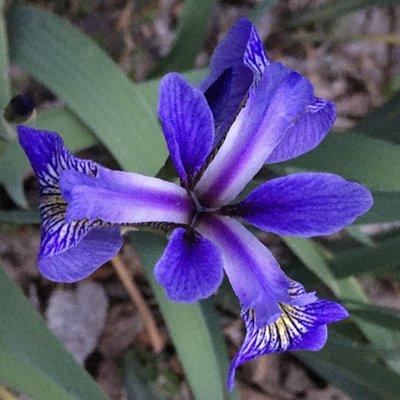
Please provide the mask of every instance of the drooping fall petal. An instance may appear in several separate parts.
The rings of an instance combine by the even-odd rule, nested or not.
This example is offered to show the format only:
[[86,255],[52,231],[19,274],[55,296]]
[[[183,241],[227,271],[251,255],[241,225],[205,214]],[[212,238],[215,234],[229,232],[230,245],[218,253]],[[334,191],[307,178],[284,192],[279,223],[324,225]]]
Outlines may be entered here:
[[41,240],[38,258],[38,265],[44,276],[51,280],[59,282],[73,282],[85,278],[106,262],[114,257],[122,246],[122,239],[118,228],[109,226],[102,221],[97,219],[90,221],[86,219],[80,219],[68,222],[65,220],[67,204],[61,193],[60,186],[60,175],[64,171],[69,170],[78,171],[89,178],[97,176],[101,167],[92,161],[79,159],[75,157],[64,147],[62,139],[55,133],[37,130],[26,126],[18,126],[19,141],[30,161],[38,179],[40,187]]
[[208,297],[213,294],[222,282],[223,274],[222,258],[216,246],[210,241],[196,233],[182,228],[177,228],[173,232],[168,245],[161,258],[156,265],[154,271],[156,279],[165,289],[167,296],[174,301],[187,302],[191,303]]
[[332,234],[350,224],[359,216],[366,212],[372,205],[372,197],[368,189],[357,183],[348,181],[334,174],[322,173],[299,173],[271,180],[253,190],[244,200],[239,203],[234,214],[266,231],[284,235],[292,235],[306,237]]

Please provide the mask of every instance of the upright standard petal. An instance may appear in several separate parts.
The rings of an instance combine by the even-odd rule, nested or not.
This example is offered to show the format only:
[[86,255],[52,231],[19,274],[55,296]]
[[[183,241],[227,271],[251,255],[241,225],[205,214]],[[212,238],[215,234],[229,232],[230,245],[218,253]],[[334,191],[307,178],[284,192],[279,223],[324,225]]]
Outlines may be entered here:
[[[244,309],[242,314],[246,327],[246,335],[242,346],[231,363],[230,370],[228,376],[228,389],[233,389],[236,368],[246,362],[270,353],[298,350],[305,350],[316,351],[321,349],[327,341],[327,324],[339,321],[348,317],[348,313],[340,304],[330,301],[316,299],[304,305],[293,305],[281,303],[279,306],[281,311],[280,317],[274,322],[266,325],[260,328],[257,322],[257,312],[252,309]],[[302,285],[292,280],[289,289],[289,294],[292,300],[292,303],[296,303],[296,298],[304,296],[306,293]]]
[[293,126],[299,114],[310,101],[313,96],[312,86],[306,78],[276,62],[273,62],[266,66],[264,74],[255,89],[250,90],[249,98],[244,109],[240,113],[228,133],[219,151],[207,168],[196,186],[196,192],[202,203],[212,207],[226,204],[235,198],[255,175],[263,165],[266,159],[283,138],[288,129]]
[[204,215],[198,218],[196,228],[203,236],[213,242],[218,248],[222,256],[225,271],[235,292],[244,308],[251,308],[257,311],[257,324],[261,326],[274,321],[280,314],[279,302],[290,303],[288,292],[289,282],[279,265],[269,250],[239,222],[229,217],[221,217]]
[[258,35],[256,28],[252,25],[249,38],[247,44],[243,59],[244,64],[251,69],[255,77],[254,82],[256,85],[263,74],[266,66],[270,63],[264,51],[262,43]]
[[[310,102],[299,114],[295,121],[293,121],[293,126],[288,129],[284,137],[269,156],[265,163],[275,163],[285,161],[303,154],[315,148],[324,138],[331,128],[336,118],[336,109],[334,104],[329,101],[315,97],[313,97]],[[253,71],[254,77],[254,85],[258,83],[266,68],[269,62],[264,53],[263,48],[255,27],[252,27],[250,38],[246,50],[244,58],[244,63]],[[266,73],[270,73],[267,69]]]
[[68,204],[66,219],[70,221],[86,218],[91,221],[99,219],[108,223],[116,224],[154,222],[167,222],[186,225],[189,221],[192,210],[192,203],[186,191],[178,185],[157,178],[149,177],[134,173],[101,169],[96,176],[90,176],[74,171],[66,171],[62,173],[60,178],[62,193]]
[[59,178],[60,174],[66,170],[78,171],[86,176],[97,176],[101,167],[93,162],[76,158],[64,147],[62,139],[55,133],[37,130],[26,126],[18,126],[18,132],[20,143],[28,157],[39,181],[40,189],[41,242],[38,260],[38,265],[44,276],[51,280],[59,282],[73,282],[84,278],[116,255],[122,245],[122,239],[118,228],[107,226],[104,221],[98,220],[89,221],[85,219],[68,222],[65,219],[67,204],[61,193]]
[[251,192],[244,200],[234,207],[233,215],[244,218],[245,220],[266,231],[284,235],[292,235],[306,237],[331,234],[352,223],[356,218],[364,213],[371,207],[373,202],[371,194],[365,187],[357,183],[347,181],[339,176],[327,173],[299,173],[268,181]]
[[176,73],[170,73],[163,78],[160,85],[159,116],[172,161],[182,181],[185,185],[189,186],[197,173],[203,165],[212,148],[214,141],[214,125],[213,116],[206,99],[201,91],[193,87],[185,81],[183,77]]
[[212,112],[214,121],[215,133],[214,144],[218,144],[218,143],[225,131],[224,124],[225,126],[225,111],[229,101],[229,97],[231,92],[232,86],[232,68],[226,68],[221,74],[208,88],[204,93],[204,95],[210,108]]
[[254,76],[253,72],[244,61],[249,42],[253,46],[257,39],[260,44],[255,28],[247,18],[240,18],[226,35],[223,40],[219,43],[212,56],[210,66],[210,75],[201,83],[201,89],[205,92],[220,76],[229,67],[232,72],[232,80],[231,89],[229,95],[229,100],[226,104],[221,121],[220,127],[216,140],[219,141],[227,131],[234,120],[241,105],[246,97],[247,93],[253,82]]
[[186,302],[190,303],[208,297],[215,292],[221,283],[223,278],[223,265],[221,256],[218,250],[214,244],[194,231],[179,228],[174,230],[171,237],[168,245],[163,255],[156,265],[154,271],[156,279],[165,289],[168,297],[173,301]]
[[299,115],[291,128],[289,128],[281,142],[275,148],[266,161],[267,164],[281,162],[297,157],[311,150],[320,144],[332,127],[336,117],[336,107],[332,102],[322,99],[314,97],[311,103],[307,105]]

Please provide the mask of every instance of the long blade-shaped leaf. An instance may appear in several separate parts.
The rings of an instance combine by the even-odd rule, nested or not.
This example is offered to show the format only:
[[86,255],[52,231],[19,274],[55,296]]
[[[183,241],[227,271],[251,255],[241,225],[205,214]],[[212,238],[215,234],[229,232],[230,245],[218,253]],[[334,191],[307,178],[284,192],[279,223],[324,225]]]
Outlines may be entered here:
[[349,302],[345,304],[350,311],[354,315],[361,319],[368,321],[376,325],[384,327],[392,331],[400,332],[400,313],[398,309],[391,309],[372,305],[363,303]]
[[39,224],[40,218],[39,211],[35,210],[19,210],[15,211],[0,211],[0,223],[13,224],[20,225],[35,224]]
[[397,399],[400,386],[399,376],[389,369],[373,359],[373,355],[377,350],[351,341],[344,336],[337,333],[331,330],[328,342],[324,349],[316,353],[308,352],[302,352],[298,354],[299,358],[308,364],[311,369],[351,395],[354,400],[377,399],[386,400],[393,399]]
[[170,51],[166,57],[162,59],[151,75],[156,76],[171,71],[182,71],[194,68],[196,57],[202,48],[207,32],[212,11],[215,5],[215,0],[186,0],[176,33],[176,39]]
[[382,106],[373,111],[373,113],[360,121],[351,131],[356,132],[380,139],[392,141],[395,143],[400,143],[399,127],[400,125],[400,93],[397,93],[392,99]]
[[[304,264],[309,269],[328,287],[330,288],[337,297],[357,302],[368,303],[368,299],[358,282],[352,277],[341,279],[336,278],[325,259],[321,248],[311,240],[288,237],[283,237],[284,241]],[[400,336],[369,322],[354,316],[353,320],[371,343],[381,346],[387,349],[392,349],[398,342]],[[400,372],[400,356],[395,359],[386,360],[389,365],[398,372]]]
[[4,16],[4,8],[5,2],[4,0],[0,0],[0,108],[2,108],[6,105],[9,100],[11,91],[8,76],[8,47],[6,31]]
[[334,258],[330,264],[331,269],[338,278],[343,278],[360,275],[364,273],[375,275],[395,269],[400,266],[399,254],[400,242],[400,236],[390,237],[379,242],[376,247],[361,247],[354,249],[346,250],[336,253]]
[[373,197],[374,201],[373,207],[365,214],[355,221],[356,225],[364,224],[383,223],[389,222],[400,221],[400,192],[372,192]]
[[5,24],[4,13],[4,8],[5,4],[4,0],[0,0],[0,138],[9,139],[14,136],[14,132],[10,126],[5,120],[3,116],[3,109],[6,105],[10,99],[10,85],[8,75],[8,44]]
[[10,53],[13,61],[29,72],[46,86],[68,105],[107,147],[117,160],[123,163],[125,169],[152,175],[160,169],[167,154],[156,115],[135,86],[99,47],[89,38],[69,23],[50,13],[32,7],[16,6],[11,9],[8,16],[8,27],[10,39]]
[[339,174],[348,179],[358,181],[364,184],[370,189],[378,191],[396,192],[400,191],[400,169],[394,167],[400,158],[400,145],[369,137],[353,133],[348,133],[344,134],[330,134],[324,142],[313,151],[286,164],[286,166],[315,171],[326,171]]
[[228,363],[223,339],[211,302],[207,301],[190,305],[170,302],[165,296],[163,290],[153,277],[153,266],[161,255],[166,243],[164,238],[152,234],[141,232],[132,235],[133,243],[140,251],[142,263],[157,300],[190,384],[197,400],[222,400],[226,398],[234,398],[234,394],[228,395],[225,388],[225,383]]
[[137,355],[132,349],[123,357],[123,364],[124,380],[127,392],[128,400],[165,400],[165,398],[158,394],[155,388],[155,384],[150,380],[141,364],[137,360]]
[[84,369],[75,362],[72,357],[56,338],[50,333],[45,325],[28,301],[0,267],[0,381],[28,395],[34,400],[106,400],[107,398],[100,390]]

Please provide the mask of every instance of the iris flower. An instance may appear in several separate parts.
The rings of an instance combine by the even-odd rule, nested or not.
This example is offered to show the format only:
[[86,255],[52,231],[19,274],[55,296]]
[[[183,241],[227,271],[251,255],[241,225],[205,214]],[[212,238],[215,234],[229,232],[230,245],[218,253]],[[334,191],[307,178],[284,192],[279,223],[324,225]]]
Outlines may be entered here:
[[266,232],[303,237],[335,233],[350,223],[370,208],[372,201],[369,191],[361,185],[327,173],[298,173],[268,181],[252,191],[242,200],[235,200],[264,164],[281,162],[303,154],[318,145],[330,129],[335,118],[335,107],[331,102],[316,97],[310,82],[298,73],[266,57],[255,29],[247,19],[240,19],[217,48],[212,58],[210,74],[198,90],[177,73],[167,74],[160,83],[159,115],[170,157],[179,178],[180,184],[133,173],[109,170],[91,161],[78,159],[68,152],[58,134],[19,126],[19,139],[38,177],[41,197],[42,238],[38,263],[44,276],[57,282],[72,282],[85,278],[118,252],[122,244],[120,226],[152,227],[161,229],[169,235],[169,242],[154,271],[156,278],[172,301],[191,303],[208,297],[218,289],[225,273],[240,301],[247,332],[243,345],[232,362],[227,385],[232,389],[236,367],[263,354],[293,350],[318,350],[327,341],[327,324],[347,318],[347,311],[338,303],[318,299],[314,292],[306,293],[302,285],[287,277],[269,250],[244,225],[251,224]]

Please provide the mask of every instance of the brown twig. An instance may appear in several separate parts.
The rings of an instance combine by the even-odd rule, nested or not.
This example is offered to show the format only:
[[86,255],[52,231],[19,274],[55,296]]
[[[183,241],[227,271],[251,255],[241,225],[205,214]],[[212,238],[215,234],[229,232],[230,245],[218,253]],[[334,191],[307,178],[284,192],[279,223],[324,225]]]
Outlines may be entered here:
[[155,321],[150,310],[143,297],[139,289],[136,285],[126,266],[120,257],[121,256],[116,256],[111,262],[118,276],[128,293],[130,297],[136,306],[141,317],[153,348],[154,352],[159,353],[164,349],[165,341],[158,329]]

